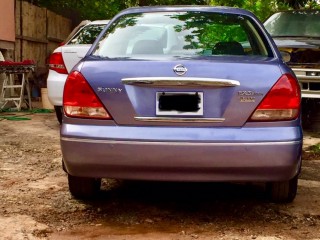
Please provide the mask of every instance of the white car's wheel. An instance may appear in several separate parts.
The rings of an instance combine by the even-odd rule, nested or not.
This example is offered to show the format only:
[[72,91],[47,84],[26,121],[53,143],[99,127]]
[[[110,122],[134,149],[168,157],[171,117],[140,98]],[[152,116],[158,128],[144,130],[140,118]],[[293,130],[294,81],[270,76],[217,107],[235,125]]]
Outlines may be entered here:
[[54,106],[55,111],[57,119],[60,124],[62,123],[62,107],[60,106]]
[[101,180],[100,178],[96,178],[78,177],[68,174],[68,178],[69,190],[72,195],[76,198],[80,199],[84,199],[93,197],[97,194],[100,189],[101,184]]

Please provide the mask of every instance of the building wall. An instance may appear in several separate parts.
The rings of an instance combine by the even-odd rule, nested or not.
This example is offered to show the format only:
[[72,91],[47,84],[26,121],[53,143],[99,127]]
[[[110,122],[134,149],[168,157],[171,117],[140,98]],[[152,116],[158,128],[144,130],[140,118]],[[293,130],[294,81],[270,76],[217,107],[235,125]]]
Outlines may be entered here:
[[[6,56],[12,55],[12,52],[14,48],[15,40],[15,10],[14,5],[15,1],[13,0],[0,0],[0,14],[1,18],[0,31],[0,49],[6,60]],[[11,54],[8,53],[11,52]]]

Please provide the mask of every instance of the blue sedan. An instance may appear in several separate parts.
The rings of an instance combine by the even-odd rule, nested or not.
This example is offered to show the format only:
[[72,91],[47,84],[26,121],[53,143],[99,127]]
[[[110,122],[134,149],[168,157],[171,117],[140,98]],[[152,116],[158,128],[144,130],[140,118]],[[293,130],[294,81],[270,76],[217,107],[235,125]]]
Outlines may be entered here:
[[166,181],[213,182],[221,181],[236,182],[265,182],[271,200],[277,202],[292,202],[296,195],[301,164],[302,133],[300,117],[300,89],[296,77],[283,60],[273,41],[257,18],[251,13],[243,9],[221,7],[180,6],[131,8],[121,12],[110,21],[86,55],[69,75],[64,88],[63,102],[64,114],[61,130],[61,143],[63,158],[63,168],[67,172],[70,192],[75,198],[86,198],[98,193],[102,178]]

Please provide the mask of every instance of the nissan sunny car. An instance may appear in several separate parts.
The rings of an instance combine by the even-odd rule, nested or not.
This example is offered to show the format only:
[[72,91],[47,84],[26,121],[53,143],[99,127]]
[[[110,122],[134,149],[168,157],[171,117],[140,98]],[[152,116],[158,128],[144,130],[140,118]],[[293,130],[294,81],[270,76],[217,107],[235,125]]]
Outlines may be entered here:
[[295,199],[301,165],[302,132],[300,117],[300,88],[294,73],[284,62],[273,41],[257,18],[246,10],[224,7],[172,6],[168,7],[154,7],[132,8],[123,11],[113,18],[84,58],[75,67],[69,75],[64,88],[63,99],[64,116],[61,128],[61,143],[63,158],[63,168],[67,172],[70,192],[75,198],[86,198],[94,195],[99,190],[102,178],[141,180],[198,182],[264,182],[272,202],[291,202]]

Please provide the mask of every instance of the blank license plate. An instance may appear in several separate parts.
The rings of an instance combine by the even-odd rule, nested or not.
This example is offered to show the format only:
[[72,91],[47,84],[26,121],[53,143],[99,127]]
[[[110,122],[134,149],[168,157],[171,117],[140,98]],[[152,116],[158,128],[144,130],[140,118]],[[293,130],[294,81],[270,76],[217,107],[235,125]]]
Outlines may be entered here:
[[203,116],[203,92],[156,92],[156,115],[163,116],[163,115],[172,116]]

